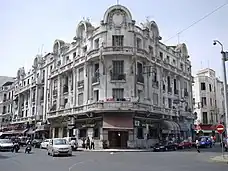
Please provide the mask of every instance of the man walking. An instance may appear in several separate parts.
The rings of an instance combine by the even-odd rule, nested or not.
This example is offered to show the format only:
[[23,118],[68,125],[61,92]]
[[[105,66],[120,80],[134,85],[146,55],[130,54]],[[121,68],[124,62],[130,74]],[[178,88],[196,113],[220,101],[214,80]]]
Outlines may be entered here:
[[199,142],[198,137],[195,142],[196,144],[196,148],[198,153],[200,153],[199,144]]

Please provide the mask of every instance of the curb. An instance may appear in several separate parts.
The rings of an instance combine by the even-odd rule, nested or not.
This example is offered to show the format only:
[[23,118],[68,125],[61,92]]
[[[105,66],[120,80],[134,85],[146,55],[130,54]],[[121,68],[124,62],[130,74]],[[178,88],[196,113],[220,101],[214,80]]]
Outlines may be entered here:
[[101,149],[102,150],[89,150],[79,149],[76,151],[90,152],[114,152],[112,153],[117,152],[153,152],[152,148],[151,150],[121,150],[109,149],[105,150]]
[[212,161],[219,163],[224,163],[228,164],[228,156],[225,156],[223,159],[223,156],[218,156],[210,158]]

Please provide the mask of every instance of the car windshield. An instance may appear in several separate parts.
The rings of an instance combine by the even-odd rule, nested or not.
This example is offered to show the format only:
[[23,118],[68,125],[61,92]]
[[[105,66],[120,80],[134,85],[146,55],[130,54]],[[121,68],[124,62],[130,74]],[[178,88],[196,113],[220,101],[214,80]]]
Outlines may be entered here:
[[1,141],[0,139],[0,143],[10,143],[12,142],[8,139],[2,139]]
[[207,140],[206,137],[202,137],[201,136],[200,141],[206,141]]
[[67,143],[68,142],[64,139],[55,139],[54,141],[53,139],[53,144],[56,145],[66,145]]

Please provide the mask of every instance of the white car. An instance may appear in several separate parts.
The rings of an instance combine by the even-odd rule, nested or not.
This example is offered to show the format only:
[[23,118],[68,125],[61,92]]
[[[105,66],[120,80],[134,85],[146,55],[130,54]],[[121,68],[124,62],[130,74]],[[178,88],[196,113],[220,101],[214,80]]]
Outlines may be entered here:
[[47,149],[48,146],[51,140],[52,139],[46,139],[41,143],[40,148],[45,149]]
[[69,143],[71,146],[72,150],[75,150],[76,151],[78,147],[78,142],[76,138],[77,137],[64,137],[64,139],[66,139]]
[[50,142],[47,149],[47,154],[52,156],[61,155],[65,155],[72,156],[72,151],[71,146],[67,140],[63,138],[53,138]]
[[0,139],[0,151],[11,151],[12,150],[14,145],[13,144],[11,140],[7,139]]

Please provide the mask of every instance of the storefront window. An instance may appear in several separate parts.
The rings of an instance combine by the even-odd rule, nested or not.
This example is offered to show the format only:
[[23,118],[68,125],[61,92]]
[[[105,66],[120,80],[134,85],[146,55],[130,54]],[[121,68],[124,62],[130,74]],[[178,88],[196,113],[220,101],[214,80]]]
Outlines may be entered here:
[[87,129],[85,127],[84,129],[80,129],[79,132],[79,138],[83,138],[87,137]]
[[151,128],[149,128],[149,134],[148,138],[150,139],[154,138],[158,138],[158,134],[157,129]]
[[94,128],[93,131],[93,137],[97,139],[101,138],[100,137],[100,129],[98,128]]
[[137,138],[140,139],[144,139],[143,132],[143,128],[142,127],[138,127],[137,130]]

